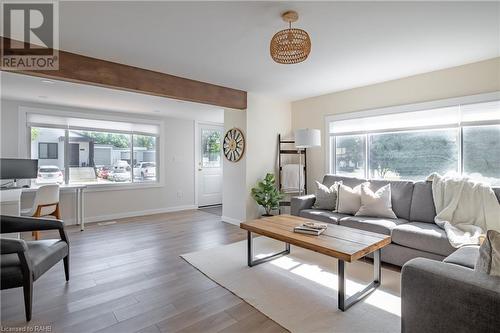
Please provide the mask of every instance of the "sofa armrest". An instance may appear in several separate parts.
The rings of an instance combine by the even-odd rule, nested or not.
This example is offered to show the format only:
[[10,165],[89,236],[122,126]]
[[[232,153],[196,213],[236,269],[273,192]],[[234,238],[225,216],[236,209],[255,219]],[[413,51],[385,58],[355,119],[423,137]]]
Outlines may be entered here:
[[312,207],[315,201],[315,195],[303,195],[305,196],[301,196],[293,197],[291,199],[291,215],[299,216],[301,210],[313,208]]
[[27,246],[25,241],[21,239],[7,238],[1,238],[0,241],[0,252],[3,256],[3,254],[8,254],[24,252],[28,250]]
[[422,258],[418,258],[409,261],[403,266],[401,274],[401,300],[402,304],[401,313],[402,333],[423,332],[487,332],[500,325],[500,278],[483,274],[462,266]]

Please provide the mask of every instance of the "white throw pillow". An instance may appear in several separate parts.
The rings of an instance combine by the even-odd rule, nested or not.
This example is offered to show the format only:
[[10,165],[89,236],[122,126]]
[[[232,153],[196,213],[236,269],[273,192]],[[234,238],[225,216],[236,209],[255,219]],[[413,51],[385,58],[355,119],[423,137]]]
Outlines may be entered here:
[[338,187],[342,182],[335,182],[332,186],[328,187],[317,181],[316,182],[317,187],[316,192],[316,199],[313,208],[318,209],[331,210],[331,211],[335,210],[337,201],[337,197]]
[[390,183],[378,189],[375,193],[371,190],[367,184],[362,184],[360,194],[361,192],[361,206],[355,215],[358,216],[364,216],[386,218],[398,218],[395,214],[392,209],[391,196],[391,190]]
[[366,183],[361,184],[352,188],[348,186],[341,184],[339,185],[337,201],[337,213],[349,214],[354,215],[359,209],[361,205],[361,185],[365,184],[370,185],[367,181]]

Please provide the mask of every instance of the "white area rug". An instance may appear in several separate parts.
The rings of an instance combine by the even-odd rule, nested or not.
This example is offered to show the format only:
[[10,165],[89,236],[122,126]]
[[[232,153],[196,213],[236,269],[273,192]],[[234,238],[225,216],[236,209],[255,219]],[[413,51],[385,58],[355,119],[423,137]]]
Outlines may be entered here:
[[[337,308],[337,260],[311,251],[292,246],[290,255],[249,268],[246,261],[246,240],[212,249],[182,255],[183,258],[213,280],[250,304],[270,318],[292,332],[400,332],[400,273],[382,268],[382,285],[365,299],[354,305],[344,313]],[[346,264],[347,294],[351,295],[360,290],[373,279],[373,267],[370,263],[356,262]],[[258,257],[284,249],[284,244],[265,237],[254,238],[254,255]]]

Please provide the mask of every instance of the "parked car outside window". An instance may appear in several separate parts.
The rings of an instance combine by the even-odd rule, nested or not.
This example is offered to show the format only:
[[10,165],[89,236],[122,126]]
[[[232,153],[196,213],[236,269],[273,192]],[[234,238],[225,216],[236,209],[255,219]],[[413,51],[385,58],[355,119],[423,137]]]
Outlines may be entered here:
[[38,170],[38,173],[36,181],[37,184],[52,184],[57,183],[62,184],[64,181],[64,177],[62,172],[58,166],[48,165],[46,166],[40,166]]
[[155,178],[156,176],[156,163],[154,162],[140,162],[135,165],[134,170],[134,178],[146,179],[147,178]]
[[126,182],[131,180],[130,170],[128,171],[124,168],[116,168],[109,172],[108,175],[107,179],[111,181],[118,182]]

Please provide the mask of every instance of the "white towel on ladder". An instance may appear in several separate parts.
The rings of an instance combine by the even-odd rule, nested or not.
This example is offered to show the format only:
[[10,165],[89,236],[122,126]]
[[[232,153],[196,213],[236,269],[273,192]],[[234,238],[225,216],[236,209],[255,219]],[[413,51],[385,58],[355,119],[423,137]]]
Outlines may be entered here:
[[303,164],[301,169],[300,164],[287,164],[282,166],[282,192],[287,193],[295,193],[299,192],[299,172],[301,172],[300,177],[300,181],[302,189],[305,188],[304,184],[305,182]]

